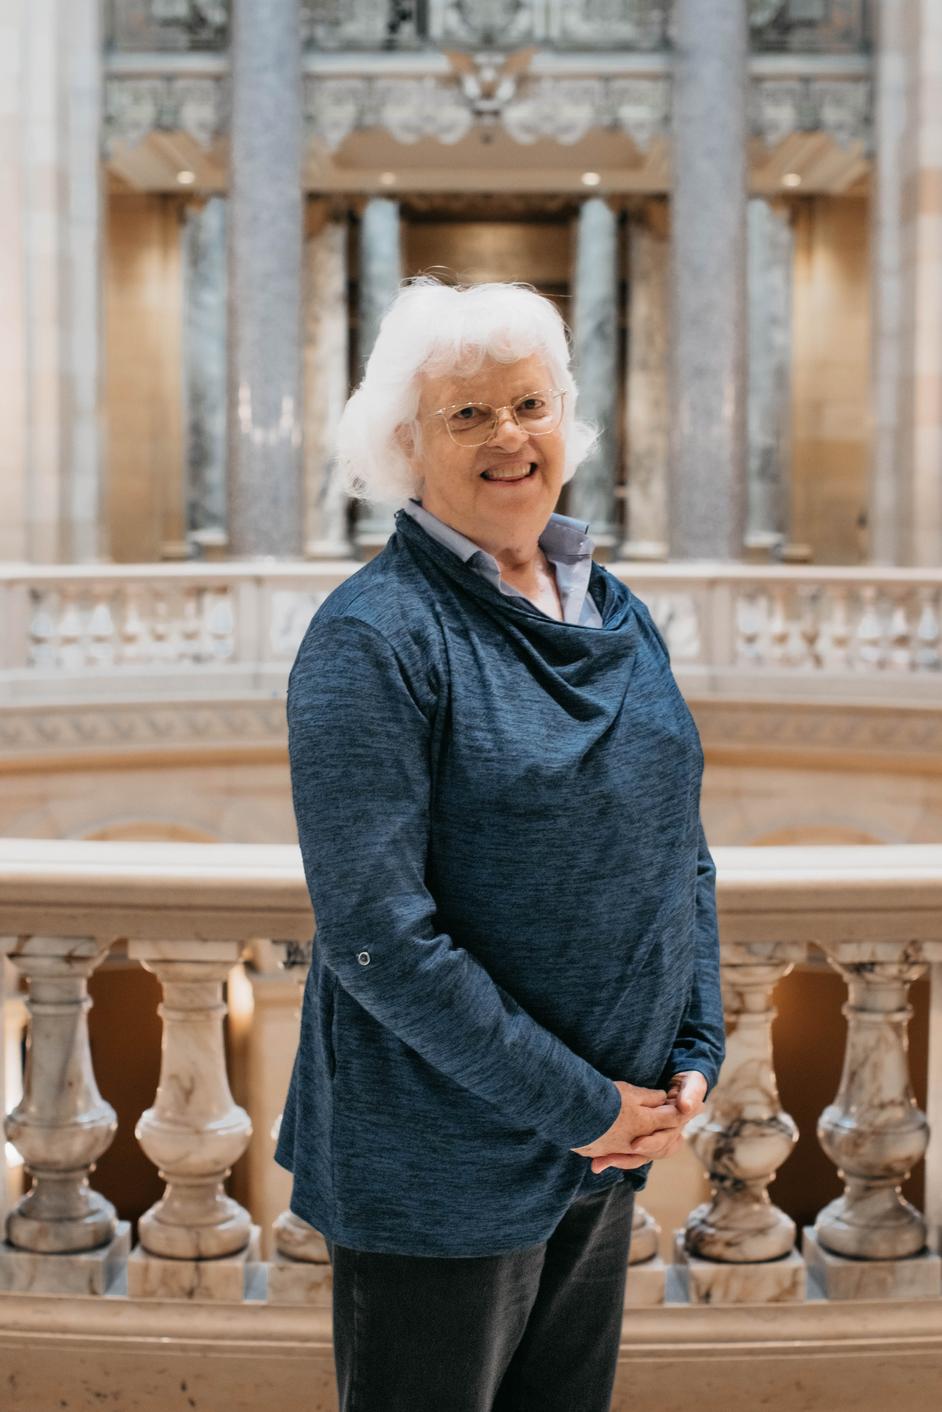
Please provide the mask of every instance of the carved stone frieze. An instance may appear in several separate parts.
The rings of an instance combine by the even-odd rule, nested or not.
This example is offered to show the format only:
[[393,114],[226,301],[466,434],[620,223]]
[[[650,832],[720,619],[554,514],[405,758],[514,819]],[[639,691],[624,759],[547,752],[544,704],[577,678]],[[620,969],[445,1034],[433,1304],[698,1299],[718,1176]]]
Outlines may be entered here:
[[775,703],[764,701],[698,699],[695,686],[685,684],[683,670],[678,669],[678,678],[696,722],[706,751],[713,745],[742,752],[820,754],[837,761],[842,755],[879,754],[901,757],[942,758],[942,713],[929,707],[900,708],[861,704]]
[[118,143],[133,146],[154,131],[184,131],[207,150],[223,129],[227,117],[222,78],[174,76],[146,77],[112,75],[105,80],[102,143],[105,157],[109,157]]
[[27,756],[114,752],[192,747],[205,748],[266,744],[279,745],[286,740],[285,708],[282,700],[262,699],[176,702],[117,702],[106,704],[25,706],[0,709],[0,757],[19,759]]
[[[53,756],[169,750],[271,746],[274,750],[286,747],[286,724],[283,698],[246,698],[214,701],[141,701],[63,705],[36,703],[0,708],[0,757],[13,760],[36,756]],[[844,704],[710,698],[699,694],[695,681],[686,681],[682,665],[676,671],[707,751],[715,746],[750,753],[822,756],[836,762],[849,755],[875,755],[931,760],[942,759],[942,712],[931,708],[849,703]]]

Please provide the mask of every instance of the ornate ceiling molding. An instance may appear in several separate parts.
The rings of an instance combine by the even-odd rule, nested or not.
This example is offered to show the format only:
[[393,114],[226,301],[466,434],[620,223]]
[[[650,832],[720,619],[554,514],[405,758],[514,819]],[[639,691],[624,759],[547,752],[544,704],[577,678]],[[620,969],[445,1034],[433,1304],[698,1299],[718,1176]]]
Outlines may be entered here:
[[869,145],[872,132],[872,85],[869,78],[858,76],[849,79],[797,77],[782,78],[764,76],[753,79],[750,89],[750,119],[752,132],[763,139],[768,146],[774,146],[793,132],[825,132],[844,148],[857,141]]
[[[404,51],[446,46],[507,50],[533,43],[556,50],[629,50],[650,52],[670,47],[674,36],[674,0],[521,0],[385,0],[300,0],[302,45],[309,51]],[[747,0],[751,38],[755,49],[800,52],[862,52],[871,39],[871,0]],[[109,16],[109,44],[120,50],[221,51],[228,43],[231,0],[122,0]]]
[[156,77],[122,76],[111,75],[105,81],[102,145],[105,158],[109,157],[118,143],[136,144],[151,132],[185,132],[207,150],[226,128],[228,115],[227,86],[224,76],[205,76],[167,75]]

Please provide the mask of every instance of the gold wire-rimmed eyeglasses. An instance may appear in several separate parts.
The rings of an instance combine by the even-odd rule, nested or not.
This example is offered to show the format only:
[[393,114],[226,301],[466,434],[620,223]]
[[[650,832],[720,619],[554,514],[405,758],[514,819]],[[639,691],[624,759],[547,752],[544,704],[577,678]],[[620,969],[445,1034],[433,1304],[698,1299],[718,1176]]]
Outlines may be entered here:
[[499,427],[502,413],[509,410],[515,422],[530,435],[539,436],[548,434],[557,429],[561,421],[565,395],[565,389],[540,389],[520,395],[511,403],[495,408],[489,404],[476,402],[455,402],[430,414],[441,418],[452,441],[461,446],[480,446],[489,442]]

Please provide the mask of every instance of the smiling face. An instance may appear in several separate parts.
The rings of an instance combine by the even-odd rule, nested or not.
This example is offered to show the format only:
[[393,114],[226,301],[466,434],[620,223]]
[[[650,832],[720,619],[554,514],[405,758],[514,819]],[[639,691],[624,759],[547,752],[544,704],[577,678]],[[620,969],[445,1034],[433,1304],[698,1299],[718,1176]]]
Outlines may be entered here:
[[[421,445],[417,450],[409,439],[402,443],[420,483],[416,492],[427,510],[492,552],[501,547],[524,553],[535,552],[537,539],[558,502],[565,466],[565,447],[562,426],[547,434],[535,436],[518,426],[507,409],[487,445],[464,447],[451,440],[442,417],[433,415],[439,408],[461,402],[485,402],[494,407],[506,406],[527,393],[556,385],[542,356],[535,354],[509,364],[487,357],[477,372],[469,375],[421,376],[418,415],[422,429]],[[515,481],[486,479],[488,470],[509,473],[512,469],[533,471],[526,478]]]

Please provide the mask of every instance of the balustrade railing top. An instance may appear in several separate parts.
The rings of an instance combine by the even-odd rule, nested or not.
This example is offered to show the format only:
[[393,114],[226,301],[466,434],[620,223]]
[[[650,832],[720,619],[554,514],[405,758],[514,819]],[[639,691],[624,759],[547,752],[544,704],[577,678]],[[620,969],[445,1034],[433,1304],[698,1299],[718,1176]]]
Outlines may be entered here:
[[[282,695],[289,667],[310,618],[328,593],[361,565],[354,560],[274,564],[7,566],[0,570],[0,702],[66,699],[139,699],[261,692]],[[684,686],[721,695],[768,690],[801,693],[826,680],[837,698],[901,699],[942,704],[942,572],[925,570],[614,562],[606,566],[648,605],[670,648],[674,669]]]
[[[301,941],[311,938],[313,920],[298,847],[285,844],[211,844],[29,839],[5,839],[0,854],[0,935],[47,932],[88,935],[104,940],[135,938],[250,941],[267,938]],[[717,900],[724,946],[758,946],[788,941],[848,945],[918,945],[929,959],[942,961],[942,845],[719,847],[712,851],[717,864]]]
[[[26,980],[30,1034],[22,1099],[4,1121],[6,1136],[20,1154],[33,1184],[8,1212],[0,1254],[0,1291],[129,1295],[138,1299],[239,1300],[260,1297],[256,1273],[265,1269],[264,1301],[330,1306],[329,1266],[322,1234],[289,1210],[274,1221],[275,1259],[260,1264],[260,1228],[222,1186],[253,1132],[251,1118],[229,1091],[222,1037],[223,984],[250,944],[297,967],[301,986],[316,938],[299,851],[292,846],[90,842],[12,839],[0,851],[0,949]],[[815,1292],[826,1297],[942,1300],[942,1150],[930,1131],[942,1118],[942,1028],[936,1019],[930,1033],[929,1116],[917,1108],[907,1068],[908,987],[928,970],[938,1017],[942,976],[942,846],[715,849],[727,1036],[726,1060],[706,1107],[685,1126],[685,1139],[710,1175],[711,1198],[694,1209],[674,1238],[674,1262],[691,1303],[800,1303]],[[161,1071],[155,1102],[139,1117],[134,1134],[167,1183],[165,1194],[140,1220],[137,1246],[130,1250],[129,1224],[87,1180],[118,1125],[116,1113],[97,1090],[86,1031],[87,979],[119,940],[163,985]],[[845,1059],[838,1092],[818,1118],[817,1136],[845,1187],[803,1231],[799,1253],[795,1222],[770,1200],[768,1187],[798,1138],[797,1125],[778,1100],[772,1044],[774,986],[805,957],[813,944],[847,983]],[[666,1270],[657,1253],[657,1226],[640,1204],[635,1210],[627,1301],[664,1303]],[[926,1213],[901,1196],[900,1184],[926,1155]]]

